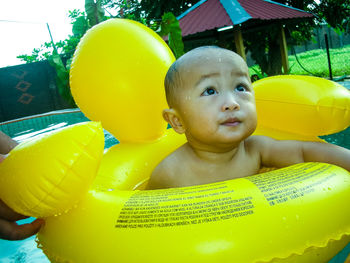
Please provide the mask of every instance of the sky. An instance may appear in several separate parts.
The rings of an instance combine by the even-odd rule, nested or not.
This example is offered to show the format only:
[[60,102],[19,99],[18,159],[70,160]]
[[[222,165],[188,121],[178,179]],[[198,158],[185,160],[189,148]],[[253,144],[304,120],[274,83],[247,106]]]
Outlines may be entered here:
[[68,11],[75,9],[79,9],[84,12],[84,6],[85,0],[0,0],[0,34],[1,38],[0,43],[0,67],[12,66],[26,63],[16,58],[16,56],[24,54],[30,54],[34,48],[39,48],[45,42],[50,42],[50,37],[46,23],[48,23],[53,37],[54,42],[66,39],[71,32],[72,27],[68,15]]

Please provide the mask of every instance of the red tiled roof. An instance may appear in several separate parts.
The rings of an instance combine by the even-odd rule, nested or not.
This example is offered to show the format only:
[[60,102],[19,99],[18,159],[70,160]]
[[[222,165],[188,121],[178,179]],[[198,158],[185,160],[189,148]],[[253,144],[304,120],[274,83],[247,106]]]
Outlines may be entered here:
[[208,0],[196,8],[179,20],[180,27],[182,31],[183,36],[189,35],[209,30],[226,26],[233,25],[232,21],[225,10],[221,4],[219,0]]
[[[179,23],[182,30],[182,35],[185,36],[227,26],[234,25],[229,15],[220,0],[202,0],[203,3],[193,7],[182,15],[180,15]],[[261,20],[274,20],[285,19],[306,18],[310,18],[314,17],[313,14],[268,0],[237,0],[240,7],[244,9],[250,19]]]
[[258,0],[238,0],[242,7],[255,19],[267,20],[278,19],[286,19],[301,18],[305,18],[314,17],[313,14],[290,7],[285,6],[275,2],[270,1]]

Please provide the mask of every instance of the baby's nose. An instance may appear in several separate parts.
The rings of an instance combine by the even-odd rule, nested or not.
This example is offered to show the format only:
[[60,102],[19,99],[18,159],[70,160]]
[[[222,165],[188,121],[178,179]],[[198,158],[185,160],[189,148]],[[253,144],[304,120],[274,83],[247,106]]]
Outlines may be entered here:
[[222,111],[228,111],[239,110],[240,108],[240,106],[236,99],[233,95],[229,95],[225,97],[224,102],[222,106]]

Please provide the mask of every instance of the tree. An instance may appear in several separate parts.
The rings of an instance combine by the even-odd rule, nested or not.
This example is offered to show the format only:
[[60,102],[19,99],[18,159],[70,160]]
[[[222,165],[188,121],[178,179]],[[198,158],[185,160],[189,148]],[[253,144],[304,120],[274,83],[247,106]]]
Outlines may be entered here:
[[144,0],[140,1],[136,0],[104,0],[105,6],[112,9],[117,9],[120,13],[117,15],[125,17],[129,15],[133,16],[136,19],[144,19],[148,25],[157,21],[161,21],[161,17],[166,13],[170,12],[177,16],[186,11],[189,7],[198,2],[198,0],[192,0],[187,1],[181,0],[166,1],[162,0]]
[[[349,0],[342,1],[336,0],[323,0],[319,1],[313,0],[274,0],[277,2],[291,6],[296,8],[314,13],[316,16],[314,20],[311,19],[303,22],[297,21],[293,23],[289,23],[286,27],[286,36],[290,43],[298,44],[311,39],[313,36],[313,29],[323,21],[327,21],[329,25],[335,28],[339,31],[343,31],[349,27],[349,20],[347,19],[350,15],[349,10]],[[245,45],[247,50],[251,52],[253,58],[260,67],[263,73],[269,75],[276,75],[282,73],[281,57],[278,39],[279,39],[280,30],[279,26],[274,25],[253,33],[244,34]],[[123,13],[129,15],[144,19],[146,23],[150,24],[159,22],[163,13],[170,11],[174,14],[178,15],[185,11],[191,6],[198,2],[198,0],[194,1],[174,0],[175,1],[155,0],[145,0],[141,1],[133,0],[115,0],[109,1],[105,0],[106,4],[111,6],[124,4]],[[224,46],[233,49],[235,48],[232,42]]]
[[319,3],[319,4],[317,8],[318,12],[317,12],[319,16],[327,21],[328,24],[339,32],[350,31],[350,19],[349,21],[350,13],[350,1],[348,0],[341,1],[339,0],[324,0]]
[[[34,49],[31,55],[19,55],[18,58],[28,63],[34,62],[47,59],[55,69],[57,74],[56,83],[59,93],[72,107],[76,106],[73,98],[70,92],[69,79],[69,73],[72,57],[77,46],[81,38],[89,28],[105,20],[113,17],[112,15],[108,17],[104,15],[105,13],[102,5],[116,8],[120,13],[115,17],[124,17],[138,21],[142,23],[146,24],[146,20],[144,17],[144,12],[141,12],[139,1],[127,1],[85,0],[85,13],[78,10],[69,11],[69,16],[71,19],[73,36],[72,34],[65,40],[54,43],[51,36],[51,42],[46,42],[39,48]],[[150,27],[162,36],[168,35],[168,42],[176,57],[180,56],[184,53],[181,32],[178,21],[172,13],[168,12],[163,15],[160,21],[150,23]]]
[[78,10],[69,11],[69,16],[72,26],[72,34],[66,39],[62,41],[59,41],[53,44],[52,42],[46,42],[39,47],[34,49],[30,55],[20,55],[16,57],[28,63],[44,60],[48,59],[54,51],[54,46],[59,54],[64,54],[64,57],[68,58],[72,56],[77,45],[81,37],[86,31],[88,28],[88,22],[84,12]]
[[153,19],[157,19],[167,12],[171,12],[176,16],[177,16],[181,14],[194,4],[198,2],[198,0],[187,1],[181,0],[166,1],[160,0],[143,0],[145,1],[141,1],[140,9],[143,10],[147,10],[146,17],[146,18],[150,20]]

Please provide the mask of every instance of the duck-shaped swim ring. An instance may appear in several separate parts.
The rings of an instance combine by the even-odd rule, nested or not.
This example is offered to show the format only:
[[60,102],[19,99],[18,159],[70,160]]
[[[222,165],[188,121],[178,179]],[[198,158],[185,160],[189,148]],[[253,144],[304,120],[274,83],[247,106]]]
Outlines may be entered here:
[[[208,263],[217,262],[224,263],[283,262],[314,263],[327,262],[350,241],[350,177],[348,172],[338,167],[320,163],[305,163],[244,178],[198,186],[159,190],[140,190],[153,169],[164,157],[185,142],[184,137],[175,134],[162,119],[161,112],[166,106],[162,80],[174,58],[166,44],[151,30],[136,22],[114,18],[98,25],[86,33],[76,50],[71,70],[72,93],[81,110],[93,121],[69,127],[18,145],[0,166],[0,198],[18,212],[31,216],[45,218],[46,224],[38,234],[38,243],[50,260],[58,262],[185,263]],[[281,76],[264,79],[254,84],[259,120],[258,134],[265,134],[282,139],[319,140],[317,136],[332,133],[346,128],[350,120],[349,112],[350,96],[346,89],[332,82],[318,78],[294,76]],[[121,142],[103,153],[104,141],[101,124]]]

